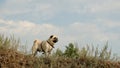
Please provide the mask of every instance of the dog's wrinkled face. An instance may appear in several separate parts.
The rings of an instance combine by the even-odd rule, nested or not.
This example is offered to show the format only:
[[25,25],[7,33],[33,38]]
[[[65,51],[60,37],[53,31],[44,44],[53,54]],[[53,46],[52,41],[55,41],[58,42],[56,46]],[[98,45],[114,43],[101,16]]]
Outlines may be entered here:
[[50,38],[54,43],[58,42],[58,37],[54,35],[51,35]]

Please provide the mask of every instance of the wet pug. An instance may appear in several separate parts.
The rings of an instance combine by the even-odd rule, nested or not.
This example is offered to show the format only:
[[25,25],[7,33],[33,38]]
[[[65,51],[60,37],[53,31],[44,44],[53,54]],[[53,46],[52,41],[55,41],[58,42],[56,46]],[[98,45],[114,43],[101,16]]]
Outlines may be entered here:
[[34,57],[37,53],[38,52],[44,52],[42,53],[46,55],[44,56],[49,56],[49,55],[54,47],[54,45],[57,41],[58,43],[58,37],[54,35],[51,35],[48,40],[44,41],[36,40],[34,40],[32,48],[32,56]]

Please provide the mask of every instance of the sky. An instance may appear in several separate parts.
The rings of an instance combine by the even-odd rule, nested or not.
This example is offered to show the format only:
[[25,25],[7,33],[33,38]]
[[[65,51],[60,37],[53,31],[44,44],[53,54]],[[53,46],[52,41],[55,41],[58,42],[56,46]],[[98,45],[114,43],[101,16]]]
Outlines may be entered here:
[[27,44],[28,49],[31,49],[33,42],[35,39],[46,40],[48,39],[50,35],[57,35],[59,39],[59,41],[55,46],[56,50],[58,48],[64,50],[65,50],[65,46],[66,46],[70,43],[77,43],[78,45],[78,47],[86,46],[88,44],[89,46],[93,45],[94,46],[99,46],[100,48],[104,47],[105,44],[108,40],[109,48],[111,48],[113,53],[117,53],[119,56],[120,48],[119,50],[120,46],[120,0],[0,0],[0,33],[9,36],[13,33],[16,38],[20,38],[22,44]]

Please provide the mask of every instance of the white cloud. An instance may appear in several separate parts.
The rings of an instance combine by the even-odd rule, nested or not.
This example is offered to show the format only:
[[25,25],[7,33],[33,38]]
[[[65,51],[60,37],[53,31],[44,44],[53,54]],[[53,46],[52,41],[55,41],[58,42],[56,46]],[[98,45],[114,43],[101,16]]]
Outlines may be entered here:
[[12,0],[10,1],[9,0],[5,1],[5,2],[2,6],[1,4],[0,10],[0,14],[6,16],[11,16],[9,15],[13,16],[17,15],[16,16],[24,14],[23,15],[27,14],[26,15],[28,14],[33,17],[36,18],[40,17],[38,18],[45,20],[53,18],[54,14],[55,16],[56,11],[54,5],[51,4],[53,3],[46,3],[41,1],[27,0],[23,1],[25,0],[19,0],[21,1],[16,0]]
[[115,21],[108,19],[98,18],[94,21],[102,25],[108,29],[111,28],[120,27],[120,25],[119,21]]
[[79,13],[77,14],[81,13],[79,14],[83,13],[81,14],[86,13],[97,13],[112,12],[118,12],[119,14],[120,8],[120,0],[88,0],[90,1],[86,0],[69,0],[65,1],[63,5],[66,6],[64,8],[68,9],[65,11],[70,12]]
[[92,23],[84,23],[76,22],[72,24],[71,25],[71,30],[72,30],[78,33],[77,35],[79,36],[80,35],[82,36],[79,38],[86,39],[95,40],[104,41],[108,40],[108,37],[103,33],[105,32],[101,32],[103,31],[97,26],[99,25]]
[[110,28],[114,28],[112,27],[116,28],[114,27],[120,27],[120,23],[118,22],[113,21],[109,20],[105,20],[104,22],[105,24],[104,25]]
[[116,11],[120,11],[120,1],[118,0],[104,0],[106,1],[102,1],[102,3],[99,3],[99,1],[96,3],[90,6],[89,6],[91,10],[91,12],[107,12]]
[[16,33],[19,34],[20,32],[20,35],[27,35],[28,34],[37,35],[41,33],[41,34],[46,32],[49,33],[49,32],[52,33],[52,31],[55,32],[59,31],[59,27],[58,29],[56,26],[49,24],[45,23],[47,24],[36,24],[32,22],[26,21],[9,21],[1,19],[0,20],[0,25],[2,25],[0,30],[4,30],[2,29],[6,30],[4,32]]
[[82,30],[82,32],[94,32],[99,31],[96,25],[97,24],[88,23],[76,22],[72,24],[71,23],[71,27],[77,30]]

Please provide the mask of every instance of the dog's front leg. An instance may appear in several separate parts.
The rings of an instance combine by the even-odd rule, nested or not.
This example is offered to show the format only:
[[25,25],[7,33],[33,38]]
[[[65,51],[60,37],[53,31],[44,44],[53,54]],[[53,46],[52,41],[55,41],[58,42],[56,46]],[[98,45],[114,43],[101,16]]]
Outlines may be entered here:
[[49,52],[47,51],[44,52],[46,58],[49,57]]
[[33,51],[32,50],[32,54],[33,58],[37,53],[37,50]]
[[50,56],[51,52],[50,50],[48,53],[48,56]]

